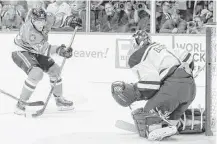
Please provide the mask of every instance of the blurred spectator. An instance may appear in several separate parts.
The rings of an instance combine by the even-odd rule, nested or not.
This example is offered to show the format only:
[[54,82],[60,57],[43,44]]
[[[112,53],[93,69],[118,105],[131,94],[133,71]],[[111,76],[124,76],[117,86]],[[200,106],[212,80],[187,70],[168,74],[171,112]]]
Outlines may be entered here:
[[209,1],[208,4],[207,9],[203,9],[201,12],[200,16],[202,19],[204,23],[208,23],[213,22],[213,1]]
[[102,5],[103,1],[91,1],[91,5],[90,18],[90,30],[93,31],[100,31],[99,26],[99,24],[103,16],[105,15],[104,6]]
[[29,10],[33,8],[40,7],[46,9],[45,1],[41,0],[34,1],[30,1],[28,0],[27,3],[28,7],[28,11]]
[[187,25],[186,21],[184,21],[184,20],[180,18],[180,13],[177,9],[172,15],[172,19],[167,20],[163,25],[160,30],[160,33],[186,33]]
[[134,24],[138,22],[138,10],[133,8],[133,4],[129,1],[124,4],[125,6],[124,10],[128,17],[128,20],[129,24]]
[[2,9],[1,18],[2,16],[2,30],[8,30],[15,29],[19,29],[22,24],[24,22],[24,18],[23,20],[22,15],[17,8],[19,8],[22,6],[18,7],[15,5],[4,5]]
[[84,31],[86,28],[86,1],[76,1],[78,0],[68,1],[57,0],[52,3],[49,4],[47,8],[47,12],[53,13],[56,18],[56,21],[63,24],[59,27],[53,27],[53,30],[58,31],[70,31],[73,29],[70,27],[63,26],[65,18],[73,15],[82,19],[82,30],[78,30],[80,31]]
[[206,30],[206,27],[205,29],[204,24],[200,16],[195,16],[194,19],[194,21],[188,22],[187,31],[188,34],[205,34]]
[[205,8],[205,1],[203,0],[198,0],[195,5],[194,9],[194,13],[193,16],[200,15],[202,10]]
[[78,17],[82,19],[82,26],[83,32],[86,28],[86,1],[76,1],[76,0],[70,3],[70,4],[72,15],[78,16]]
[[163,1],[161,4],[161,10],[158,12],[156,12],[156,19],[157,17],[156,26],[156,31],[159,32],[159,31],[162,26],[167,20],[171,19],[171,14],[169,12],[171,8],[171,4],[167,1]]
[[138,14],[138,10],[135,8],[134,7],[132,2],[130,1],[128,1],[124,3],[123,2],[118,5],[120,5],[119,8],[120,10],[124,10],[128,18],[128,26],[126,30],[126,32],[135,32],[136,30],[137,24],[139,19]]
[[72,10],[69,4],[65,2],[64,2],[61,0],[57,0],[53,3],[49,4],[47,8],[47,12],[54,13],[52,14],[56,15],[60,13],[63,13],[68,16],[72,15]]
[[138,15],[139,17],[139,21],[137,26],[137,30],[147,30],[145,31],[150,32],[150,17],[148,13],[144,10],[140,10],[142,11],[139,11]]
[[128,17],[124,10],[115,10],[113,4],[111,2],[107,2],[106,4],[105,2],[105,11],[106,15],[104,15],[100,21],[100,31],[103,32],[125,32],[127,28],[128,21]]
[[136,1],[132,0],[126,1],[121,0],[123,1],[111,1],[113,2],[105,1],[101,2],[93,1],[91,2],[90,23],[91,31],[112,32],[134,32],[138,29],[147,29],[149,32],[150,26],[150,6],[150,2],[146,1]]

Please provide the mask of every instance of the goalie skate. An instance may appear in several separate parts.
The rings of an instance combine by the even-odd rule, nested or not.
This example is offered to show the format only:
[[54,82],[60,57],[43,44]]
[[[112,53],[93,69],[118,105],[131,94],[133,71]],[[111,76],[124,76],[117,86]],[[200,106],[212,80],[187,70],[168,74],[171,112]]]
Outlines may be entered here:
[[61,111],[66,111],[74,109],[73,104],[73,102],[71,101],[69,101],[65,99],[62,97],[57,97],[55,98],[56,102],[56,105],[58,110]]
[[160,141],[168,137],[170,137],[176,134],[177,133],[177,129],[176,126],[170,126],[166,127],[154,130],[153,131],[149,133],[148,138],[148,140],[155,141],[157,140]]
[[25,115],[26,113],[25,112],[26,108],[25,107],[22,103],[18,102],[15,109],[14,114],[21,115]]

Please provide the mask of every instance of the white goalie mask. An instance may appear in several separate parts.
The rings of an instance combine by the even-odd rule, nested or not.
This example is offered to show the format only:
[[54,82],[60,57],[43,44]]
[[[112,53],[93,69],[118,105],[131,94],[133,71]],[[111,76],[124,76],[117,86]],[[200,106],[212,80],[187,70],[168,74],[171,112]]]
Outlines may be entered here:
[[151,42],[150,37],[146,31],[144,30],[140,30],[138,31],[134,34],[132,36],[132,45],[134,49],[138,49],[145,44],[150,43]]
[[142,30],[137,31],[135,34],[132,35],[131,40],[131,46],[132,44],[130,51],[129,49],[128,56],[129,56],[139,49],[144,45],[149,44],[147,43],[151,43],[150,37],[149,36],[146,31]]

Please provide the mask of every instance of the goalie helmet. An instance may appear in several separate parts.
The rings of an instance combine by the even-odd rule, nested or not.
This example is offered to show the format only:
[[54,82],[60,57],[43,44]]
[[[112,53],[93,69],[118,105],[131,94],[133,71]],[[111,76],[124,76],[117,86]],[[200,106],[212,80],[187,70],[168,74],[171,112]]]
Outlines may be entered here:
[[34,20],[45,20],[47,15],[46,16],[46,12],[41,8],[33,8],[31,11],[31,18]]
[[133,45],[134,48],[137,47],[150,43],[151,43],[150,37],[148,33],[144,30],[138,30],[137,32],[132,35]]

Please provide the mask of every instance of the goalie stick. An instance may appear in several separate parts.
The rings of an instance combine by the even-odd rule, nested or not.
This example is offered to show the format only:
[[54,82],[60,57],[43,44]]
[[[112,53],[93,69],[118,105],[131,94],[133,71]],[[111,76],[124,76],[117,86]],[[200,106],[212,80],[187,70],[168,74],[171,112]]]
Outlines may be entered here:
[[[56,79],[53,85],[47,98],[45,104],[42,109],[41,109],[37,111],[35,112],[37,113],[32,114],[32,117],[36,117],[41,116],[44,112],[52,95],[53,93],[53,91],[55,87],[58,80]],[[74,40],[77,30],[78,30],[78,26],[77,25],[72,36],[70,43],[68,47],[72,47],[71,46]],[[62,63],[60,67],[60,74],[61,74],[63,67],[66,61],[66,58],[64,58]]]
[[43,106],[44,104],[44,102],[42,101],[28,102],[23,101],[20,99],[4,91],[0,89],[0,92],[14,99],[15,100],[19,101],[25,105],[30,106]]
[[138,133],[138,132],[134,124],[121,120],[117,120],[115,124],[115,128],[116,126],[117,128],[131,132]]

